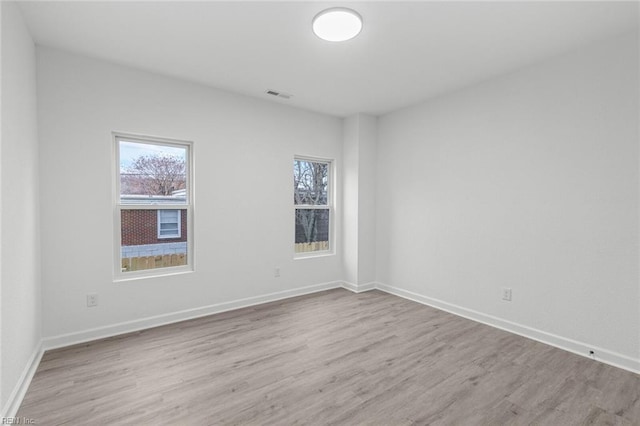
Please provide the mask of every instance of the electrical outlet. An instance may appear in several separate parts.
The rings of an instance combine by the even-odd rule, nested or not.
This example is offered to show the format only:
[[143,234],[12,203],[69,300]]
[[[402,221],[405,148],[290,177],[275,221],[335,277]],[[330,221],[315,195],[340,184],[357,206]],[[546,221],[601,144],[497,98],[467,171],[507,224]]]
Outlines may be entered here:
[[98,295],[94,293],[95,294],[87,294],[86,298],[87,306],[88,307],[94,307],[98,306]]
[[274,277],[280,277],[280,268],[278,267],[277,266],[274,270]]
[[510,288],[504,288],[503,286],[502,291],[502,299],[506,301],[511,301],[512,299],[512,289]]

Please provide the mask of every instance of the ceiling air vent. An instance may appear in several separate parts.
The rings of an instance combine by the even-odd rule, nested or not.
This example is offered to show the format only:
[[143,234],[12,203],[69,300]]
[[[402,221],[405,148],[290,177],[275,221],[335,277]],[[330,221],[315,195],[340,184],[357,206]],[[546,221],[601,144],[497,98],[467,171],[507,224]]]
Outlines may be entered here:
[[267,90],[266,93],[273,96],[279,97],[285,99],[289,99],[293,96],[291,94],[283,93],[285,92],[280,92],[272,90]]

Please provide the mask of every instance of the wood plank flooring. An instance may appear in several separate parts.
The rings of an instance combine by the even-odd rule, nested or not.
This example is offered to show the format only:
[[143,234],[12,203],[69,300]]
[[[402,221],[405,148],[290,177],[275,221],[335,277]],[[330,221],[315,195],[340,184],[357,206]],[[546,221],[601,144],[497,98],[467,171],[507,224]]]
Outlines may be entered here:
[[148,425],[300,425],[411,425],[415,424],[452,425],[640,425],[640,376],[378,291],[355,294],[339,289],[257,306],[46,352],[17,415],[34,419],[37,425],[98,425],[125,424]]

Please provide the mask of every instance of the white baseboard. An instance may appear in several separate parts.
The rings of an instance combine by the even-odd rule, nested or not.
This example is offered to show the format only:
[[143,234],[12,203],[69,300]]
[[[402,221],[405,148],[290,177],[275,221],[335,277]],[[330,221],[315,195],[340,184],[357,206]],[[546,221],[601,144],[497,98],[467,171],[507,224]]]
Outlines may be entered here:
[[565,350],[591,359],[590,351],[595,351],[595,360],[639,374],[640,374],[640,359],[636,359],[598,347],[539,330],[476,311],[465,308],[382,283],[375,283],[375,288],[388,293],[423,304],[481,323]]
[[343,283],[338,281],[319,284],[273,293],[221,303],[165,314],[85,330],[51,337],[44,338],[42,346],[46,350],[54,349],[95,340],[169,324],[251,306],[332,289],[343,287]]
[[0,418],[5,419],[15,417],[40,362],[44,352],[41,340],[34,350],[7,401],[4,407],[2,407],[2,413],[0,414]]
[[376,284],[375,282],[371,282],[363,284],[355,284],[348,282],[344,281],[342,284],[342,287],[355,293],[365,292],[366,291],[372,290],[376,288]]

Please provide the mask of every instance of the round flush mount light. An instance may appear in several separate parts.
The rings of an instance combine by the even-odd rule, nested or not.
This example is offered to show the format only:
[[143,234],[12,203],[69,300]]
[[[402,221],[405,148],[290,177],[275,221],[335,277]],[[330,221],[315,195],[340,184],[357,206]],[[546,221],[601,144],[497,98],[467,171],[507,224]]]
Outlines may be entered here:
[[362,19],[360,15],[353,10],[346,8],[331,8],[322,11],[313,18],[313,32],[321,39],[334,42],[345,41],[353,38],[359,34],[362,28]]

